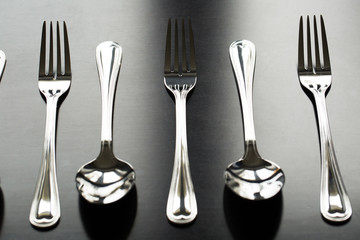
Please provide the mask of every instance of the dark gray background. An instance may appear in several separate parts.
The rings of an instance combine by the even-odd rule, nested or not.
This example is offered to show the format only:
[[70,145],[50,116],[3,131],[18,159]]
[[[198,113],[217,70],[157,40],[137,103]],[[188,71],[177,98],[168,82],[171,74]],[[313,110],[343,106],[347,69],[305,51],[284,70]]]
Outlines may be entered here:
[[[338,1],[273,1],[226,1],[104,0],[40,1],[2,0],[0,4],[0,48],[6,53],[8,61],[0,86],[0,169],[2,196],[0,222],[0,239],[85,239],[98,237],[120,239],[258,239],[358,239],[360,235],[360,195],[359,191],[360,173],[359,94],[360,88],[359,69],[360,5],[358,0]],[[300,15],[323,14],[326,26],[333,74],[333,86],[327,98],[328,109],[337,157],[352,204],[353,216],[347,224],[332,225],[324,221],[319,213],[320,157],[316,120],[312,104],[299,85],[296,69],[298,26]],[[70,44],[73,75],[71,90],[61,106],[58,119],[57,152],[58,180],[62,211],[61,221],[53,230],[39,231],[31,227],[28,216],[39,169],[43,142],[46,106],[38,91],[37,81],[41,27],[44,20],[63,20],[67,22]],[[173,163],[175,131],[175,114],[173,101],[163,85],[163,69],[167,21],[169,17],[179,18],[191,16],[195,38],[198,73],[198,83],[187,104],[188,139],[191,170],[198,203],[199,216],[191,226],[177,227],[167,221],[165,210]],[[124,57],[117,90],[114,118],[114,144],[115,154],[133,165],[137,174],[136,190],[116,204],[103,207],[92,206],[82,201],[75,188],[74,177],[79,167],[97,156],[100,146],[101,102],[95,59],[95,47],[105,40],[117,41],[123,48]],[[244,201],[228,192],[224,186],[223,173],[227,165],[241,157],[244,151],[242,123],[238,95],[228,55],[229,44],[239,38],[254,41],[257,51],[257,59],[254,90],[254,115],[259,150],[262,156],[279,164],[285,172],[286,183],[281,195],[262,203]]]

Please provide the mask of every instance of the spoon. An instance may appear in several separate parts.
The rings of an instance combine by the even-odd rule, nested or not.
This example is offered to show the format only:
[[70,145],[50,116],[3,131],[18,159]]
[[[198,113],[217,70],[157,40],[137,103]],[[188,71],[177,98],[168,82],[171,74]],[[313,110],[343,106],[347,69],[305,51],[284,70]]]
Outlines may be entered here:
[[255,66],[255,46],[252,42],[245,40],[233,42],[229,47],[230,57],[236,80],[241,102],[243,122],[244,126],[245,150],[243,158],[229,165],[224,173],[226,185],[234,192],[238,195],[246,199],[253,200],[261,200],[270,198],[277,194],[282,188],[285,181],[285,177],[283,172],[278,165],[268,160],[263,159],[258,152],[256,144],[255,131],[253,118],[252,99],[253,78]]
[[135,173],[131,165],[124,161],[120,160],[115,157],[113,152],[112,135],[113,107],[115,95],[115,91],[120,69],[122,57],[122,47],[115,42],[107,41],[98,45],[96,49],[96,57],[102,97],[102,118],[101,141],[101,148],[99,156],[94,160],[85,165],[80,168],[76,176],[76,185],[79,192],[89,203],[106,204],[114,202],[118,200],[127,194],[134,184],[135,178]]

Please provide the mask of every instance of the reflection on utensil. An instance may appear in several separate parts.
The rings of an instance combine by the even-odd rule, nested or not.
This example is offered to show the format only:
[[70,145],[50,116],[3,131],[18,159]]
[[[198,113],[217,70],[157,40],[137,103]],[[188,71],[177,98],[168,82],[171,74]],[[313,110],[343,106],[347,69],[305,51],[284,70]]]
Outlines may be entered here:
[[[190,171],[187,142],[186,117],[186,99],[188,94],[195,86],[197,78],[195,60],[195,54],[193,34],[190,19],[189,22],[189,36],[188,51],[186,50],[185,24],[183,19],[182,26],[181,42],[182,54],[182,63],[179,65],[178,25],[176,19],[175,25],[174,52],[172,57],[171,53],[171,20],[169,20],[167,32],[165,58],[164,73],[164,83],[166,87],[175,96],[176,114],[176,138],[174,164],[167,204],[167,216],[170,221],[177,224],[184,224],[192,222],[197,217],[197,205]],[[171,64],[171,58],[173,57],[174,64],[172,68]],[[186,59],[187,51],[189,52],[188,62]]]
[[[67,31],[65,21],[63,24],[64,55],[60,48],[61,43],[59,22],[57,22],[56,34],[57,38],[56,41],[53,41],[53,32],[52,23],[50,23],[49,40],[49,55],[47,59],[46,42],[47,42],[46,33],[46,22],[43,23],[40,57],[38,86],[41,93],[46,98],[47,109],[44,146],[42,159],[42,163],[34,197],[32,202],[29,219],[32,225],[42,228],[54,226],[58,221],[60,217],[60,205],[56,173],[56,151],[55,147],[56,131],[56,125],[58,101],[61,96],[66,96],[71,84],[71,72],[70,57]],[[54,43],[56,52],[56,69],[53,69],[54,54],[53,49]],[[61,54],[64,58],[63,72],[61,68]],[[48,70],[45,69],[47,64]],[[45,63],[48,59],[48,64]]]
[[329,54],[324,22],[321,15],[321,50],[323,63],[320,63],[320,56],[319,41],[316,20],[314,15],[314,31],[315,53],[315,61],[312,60],[310,25],[309,17],[307,17],[307,67],[304,60],[303,18],[300,18],[299,31],[298,66],[298,74],[300,82],[303,87],[311,92],[314,98],[317,115],[321,146],[321,180],[320,203],[320,210],[323,217],[329,221],[338,222],[342,222],[348,220],[352,214],[352,207],[341,176],[335,153],[330,129],[325,100],[326,94],[331,87],[332,79]]
[[281,190],[285,181],[285,177],[283,172],[278,165],[268,160],[263,159],[259,154],[257,150],[253,118],[252,99],[253,78],[255,65],[255,47],[253,43],[246,40],[232,42],[229,49],[231,62],[234,72],[241,101],[242,112],[245,136],[245,152],[243,158],[229,165],[225,172],[225,183],[235,193],[244,198],[252,200],[259,200],[271,198]]
[[122,48],[116,42],[107,41],[98,45],[96,49],[96,57],[102,96],[102,120],[101,143],[101,148],[99,156],[94,160],[85,165],[80,168],[76,176],[76,185],[79,192],[86,200],[92,203],[102,204],[106,204],[114,202],[118,200],[128,193],[129,190],[133,187],[135,179],[135,173],[131,165],[126,162],[116,158],[113,153],[112,133],[113,109],[115,95],[115,91],[120,69],[122,57]]

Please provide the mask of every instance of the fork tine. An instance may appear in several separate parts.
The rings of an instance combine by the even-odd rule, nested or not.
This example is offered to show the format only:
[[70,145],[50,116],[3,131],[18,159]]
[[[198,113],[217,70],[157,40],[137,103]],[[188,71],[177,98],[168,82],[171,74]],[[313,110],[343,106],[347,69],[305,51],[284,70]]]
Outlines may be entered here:
[[317,27],[316,16],[314,16],[314,32],[315,48],[315,70],[316,72],[321,70],[320,57],[319,49],[318,34]]
[[312,70],[313,67],[312,62],[312,57],[311,44],[311,40],[310,23],[309,16],[307,16],[307,70]]
[[53,71],[53,33],[52,22],[50,22],[50,40],[49,57],[49,71],[48,75],[52,76],[54,74]]
[[65,71],[65,75],[71,75],[71,69],[70,54],[68,38],[67,29],[65,21],[63,23],[64,41],[64,52],[65,68],[64,73]]
[[320,16],[321,24],[321,31],[322,39],[323,53],[323,57],[324,65],[323,69],[326,70],[330,71],[331,67],[330,66],[330,61],[328,47],[326,34],[324,22],[322,15]]
[[195,54],[194,38],[193,34],[191,22],[191,20],[189,17],[189,39],[190,57],[190,72],[196,72],[196,69]]
[[178,44],[178,27],[177,18],[175,21],[175,46],[173,47],[175,47],[174,51],[175,49],[174,58],[174,72],[177,73],[179,72],[179,54],[178,49],[179,51]]
[[298,49],[298,70],[302,71],[305,70],[304,61],[304,54],[303,31],[303,19],[301,15],[300,19],[299,28],[299,32]]
[[61,51],[60,36],[59,23],[57,20],[57,33],[56,31],[57,39],[57,76],[61,75]]
[[185,27],[184,18],[182,21],[182,73],[188,72],[187,71],[187,65],[186,52],[186,48],[185,31]]
[[46,21],[43,22],[42,33],[41,41],[40,54],[39,72],[39,76],[45,76],[45,70],[46,52]]
[[171,18],[170,20],[169,18],[168,23],[167,33],[166,42],[165,59],[164,72],[166,73],[170,73],[171,71]]

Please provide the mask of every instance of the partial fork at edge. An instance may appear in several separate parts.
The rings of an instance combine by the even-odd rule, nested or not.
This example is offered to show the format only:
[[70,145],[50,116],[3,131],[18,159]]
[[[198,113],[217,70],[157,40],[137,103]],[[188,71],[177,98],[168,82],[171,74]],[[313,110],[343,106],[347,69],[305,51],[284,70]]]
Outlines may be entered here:
[[[182,40],[181,44],[182,52],[182,62],[180,67],[179,61],[178,28],[177,19],[175,22],[175,31],[173,65],[173,69],[171,62],[171,21],[169,18],[167,33],[164,72],[164,83],[168,90],[172,92],[175,98],[176,110],[176,135],[175,152],[173,172],[172,176],[170,189],[167,204],[167,217],[171,222],[179,224],[184,224],[192,222],[197,217],[197,204],[190,171],[187,144],[186,119],[186,98],[188,94],[195,86],[197,77],[196,73],[195,56],[193,34],[190,19],[189,21],[188,44],[186,43],[184,19],[182,22]],[[186,51],[186,45],[189,45],[189,51]],[[187,60],[187,52],[189,52],[188,61]]]
[[1,80],[3,72],[5,67],[6,61],[6,56],[4,52],[0,50],[0,80]]
[[321,64],[316,18],[314,15],[314,32],[315,54],[315,63],[312,59],[310,23],[309,17],[307,17],[307,67],[304,60],[303,20],[301,16],[299,27],[298,72],[300,83],[313,94],[316,106],[321,144],[321,178],[320,207],[321,213],[324,218],[330,221],[340,222],[349,219],[352,213],[350,201],[343,182],[337,162],[331,135],[325,101],[326,93],[331,84],[331,71],[329,55],[324,23],[322,15],[320,18],[321,22],[322,60]]
[[[60,204],[59,197],[56,174],[55,146],[56,130],[56,120],[58,100],[63,94],[69,90],[71,82],[71,72],[70,57],[67,31],[65,21],[63,25],[64,54],[62,54],[60,41],[61,43],[59,22],[57,22],[56,33],[57,38],[56,41],[56,71],[54,71],[53,60],[53,32],[52,23],[50,23],[50,36],[48,64],[48,71],[46,71],[46,22],[43,22],[39,70],[39,80],[38,85],[40,91],[46,99],[47,108],[46,115],[46,122],[44,146],[41,167],[30,212],[29,219],[32,225],[39,227],[50,227],[57,223],[60,217]],[[64,70],[61,69],[61,54],[64,58]]]

